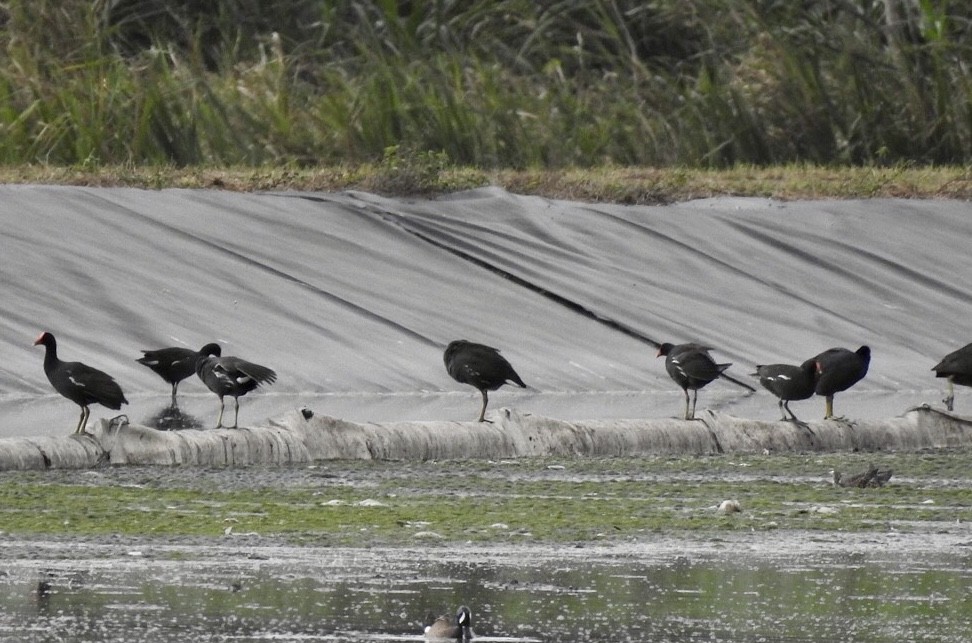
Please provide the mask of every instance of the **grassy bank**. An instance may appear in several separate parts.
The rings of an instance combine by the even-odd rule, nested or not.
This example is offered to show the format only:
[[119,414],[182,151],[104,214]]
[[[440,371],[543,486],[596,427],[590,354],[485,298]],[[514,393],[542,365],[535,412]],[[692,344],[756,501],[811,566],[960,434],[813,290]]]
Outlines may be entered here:
[[[452,542],[588,542],[647,538],[654,534],[692,533],[713,538],[726,531],[794,529],[827,532],[883,530],[932,531],[972,519],[972,482],[969,451],[900,454],[846,454],[686,458],[581,459],[529,459],[500,463],[477,461],[430,463],[396,463],[326,462],[312,468],[187,471],[163,468],[119,468],[90,472],[3,473],[0,480],[5,533],[80,536],[115,534],[138,536],[212,536],[250,533],[287,542],[342,545],[401,544]],[[897,472],[888,487],[867,490],[835,488],[828,482],[831,468],[853,473],[865,469],[872,461]],[[725,499],[737,499],[743,512],[722,516],[715,509]]]
[[395,146],[444,156],[450,165],[485,169],[619,166],[720,167],[798,163],[885,166],[908,162],[964,165],[972,162],[972,4],[907,0],[799,3],[776,0],[567,0],[550,4],[520,0],[445,2],[284,0],[219,2],[39,0],[0,6],[0,37],[5,54],[0,66],[0,163],[75,166],[304,166],[377,163]]
[[972,167],[825,167],[798,165],[764,168],[741,165],[730,169],[580,168],[560,170],[484,170],[430,161],[427,157],[402,160],[396,158],[373,164],[313,168],[279,167],[194,168],[110,166],[94,168],[31,165],[0,167],[0,183],[19,183],[156,189],[169,188],[206,188],[242,191],[302,190],[323,191],[360,190],[393,196],[433,196],[490,185],[500,186],[514,193],[578,201],[635,204],[658,204],[721,196],[744,196],[782,199],[931,198],[972,199]]

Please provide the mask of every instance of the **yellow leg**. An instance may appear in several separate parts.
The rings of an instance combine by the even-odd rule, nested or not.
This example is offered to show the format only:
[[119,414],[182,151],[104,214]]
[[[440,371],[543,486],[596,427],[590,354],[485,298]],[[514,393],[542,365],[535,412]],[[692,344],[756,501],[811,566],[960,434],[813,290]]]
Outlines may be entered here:
[[833,417],[833,396],[826,396],[825,416],[824,419],[829,419]]
[[485,422],[485,412],[487,407],[488,401],[488,394],[486,388],[481,390],[483,401],[480,414],[478,418],[478,422]]
[[78,424],[76,427],[75,434],[80,434],[85,432],[86,423],[89,411],[88,407],[86,405],[82,405]]

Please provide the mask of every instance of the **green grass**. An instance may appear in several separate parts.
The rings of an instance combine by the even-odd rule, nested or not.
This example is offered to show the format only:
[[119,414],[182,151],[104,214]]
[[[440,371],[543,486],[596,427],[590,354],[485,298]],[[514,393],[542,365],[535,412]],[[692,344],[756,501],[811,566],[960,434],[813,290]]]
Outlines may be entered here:
[[[80,485],[72,472],[6,473],[0,477],[0,514],[4,531],[8,534],[86,536],[117,534],[136,536],[221,536],[229,529],[236,534],[255,534],[288,542],[351,545],[465,542],[530,542],[575,543],[637,539],[650,534],[694,533],[714,537],[726,531],[806,530],[823,532],[884,530],[893,524],[897,530],[926,530],[972,519],[971,452],[880,454],[879,464],[898,472],[888,487],[868,490],[833,488],[826,479],[830,468],[853,472],[864,469],[873,458],[858,454],[607,459],[526,459],[510,463],[475,461],[421,464],[344,462],[321,463],[329,476],[295,484],[279,469],[280,483],[268,487],[246,486],[230,490],[218,474],[169,480],[165,469],[110,469]],[[742,513],[721,516],[715,509],[726,498],[740,502]],[[254,479],[264,480],[263,474],[274,470],[255,470]]]
[[866,0],[855,3],[798,3],[775,0],[566,0],[552,4],[515,0],[422,3],[306,0],[232,0],[214,5],[186,2],[39,0],[0,8],[0,32],[5,54],[0,66],[0,164],[91,168],[127,166],[354,166],[380,163],[390,148],[444,156],[450,166],[487,170],[618,166],[716,168],[800,163],[884,167],[906,164],[966,165],[972,162],[972,7],[965,1]]

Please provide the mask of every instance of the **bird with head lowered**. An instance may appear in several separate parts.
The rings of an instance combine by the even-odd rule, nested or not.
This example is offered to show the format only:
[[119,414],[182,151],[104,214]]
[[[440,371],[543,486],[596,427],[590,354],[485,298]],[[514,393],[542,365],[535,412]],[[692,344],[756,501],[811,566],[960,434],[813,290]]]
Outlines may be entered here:
[[[675,345],[668,343],[664,343],[659,346],[657,357],[666,357],[665,368],[669,375],[683,390],[685,397],[684,419],[689,420],[695,419],[695,414],[698,391],[720,376],[724,371],[730,367],[732,363],[717,364],[709,354],[710,347],[694,343],[687,343]],[[693,391],[690,408],[689,390]]]
[[463,340],[451,341],[445,350],[443,357],[447,372],[457,382],[471,385],[481,392],[483,402],[478,419],[479,423],[486,421],[485,414],[488,402],[488,391],[495,391],[508,382],[523,388],[527,387],[508,361],[501,355],[498,349],[485,345]]

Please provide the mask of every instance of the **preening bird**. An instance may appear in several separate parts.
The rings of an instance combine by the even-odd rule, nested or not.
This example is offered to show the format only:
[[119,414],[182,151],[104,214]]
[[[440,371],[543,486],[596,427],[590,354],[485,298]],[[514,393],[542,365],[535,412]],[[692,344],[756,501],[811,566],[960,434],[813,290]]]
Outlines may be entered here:
[[224,396],[233,396],[235,403],[234,425],[230,428],[238,428],[239,398],[263,384],[269,385],[275,381],[277,376],[274,371],[266,367],[232,356],[222,357],[220,345],[212,343],[200,349],[195,369],[197,374],[207,387],[219,397],[220,407],[216,428],[221,428],[224,409]]

